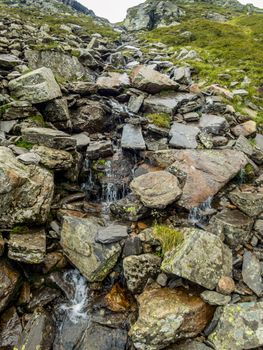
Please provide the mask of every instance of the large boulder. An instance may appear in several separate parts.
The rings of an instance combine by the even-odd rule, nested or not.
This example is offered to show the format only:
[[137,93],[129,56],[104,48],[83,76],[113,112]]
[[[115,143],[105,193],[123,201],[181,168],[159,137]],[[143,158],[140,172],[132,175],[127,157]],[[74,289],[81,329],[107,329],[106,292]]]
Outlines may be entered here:
[[131,81],[134,87],[146,92],[153,94],[158,93],[164,90],[177,90],[179,86],[176,82],[172,80],[167,76],[146,66],[139,65],[132,71],[131,76]]
[[227,276],[231,277],[232,273],[232,254],[230,249],[222,242],[220,238],[213,234],[208,232],[193,228],[183,228],[181,231],[183,235],[183,240],[175,247],[166,252],[161,267],[164,272],[185,278],[206,288],[211,290],[215,289],[219,281],[222,276]]
[[218,323],[215,329],[209,338],[216,350],[223,350],[221,349],[230,350],[257,349],[263,345],[263,302],[247,302],[245,303],[240,303],[232,305],[228,305],[224,307]]
[[29,223],[29,222],[38,224],[45,223],[50,210],[54,187],[53,175],[47,170],[38,166],[32,165],[27,166],[18,161],[13,154],[11,150],[5,147],[0,147],[0,189],[1,187],[0,196],[1,200],[0,209],[0,224],[2,228],[11,227],[16,224]]
[[139,316],[137,321],[132,327],[130,331],[130,335],[136,349],[141,350],[156,350],[163,349],[179,340],[196,336],[204,329],[211,319],[213,312],[213,308],[202,301],[200,297],[189,294],[186,290],[182,289],[157,288],[155,289],[146,289],[138,298],[139,306]]
[[182,191],[179,187],[178,181],[176,177],[170,173],[165,171],[157,171],[155,172],[151,172],[140,176],[136,178],[131,182],[130,187],[135,194],[138,195],[142,203],[147,207],[151,208],[162,209],[169,205],[178,200],[181,195]]
[[96,242],[97,236],[101,226],[97,224],[95,220],[87,219],[78,219],[80,218],[66,216],[64,219],[61,234],[61,244],[66,255],[69,259],[80,271],[87,279],[90,282],[103,281],[115,265],[121,252],[121,247],[119,243],[103,244]]
[[208,198],[213,196],[233,178],[237,175],[242,168],[246,165],[248,161],[246,157],[242,152],[227,149],[225,150],[170,150],[158,151],[154,153],[148,153],[148,157],[158,165],[165,168],[166,167],[171,166],[174,174],[180,174],[184,179],[185,184],[183,190],[182,196],[178,202],[179,205],[187,209],[191,209],[197,207],[208,199]]
[[9,88],[13,97],[22,100],[28,101],[32,103],[32,104],[36,104],[54,99],[61,96],[61,91],[59,86],[56,81],[52,72],[49,68],[42,67],[38,69],[31,72],[25,74],[20,77],[9,82]]

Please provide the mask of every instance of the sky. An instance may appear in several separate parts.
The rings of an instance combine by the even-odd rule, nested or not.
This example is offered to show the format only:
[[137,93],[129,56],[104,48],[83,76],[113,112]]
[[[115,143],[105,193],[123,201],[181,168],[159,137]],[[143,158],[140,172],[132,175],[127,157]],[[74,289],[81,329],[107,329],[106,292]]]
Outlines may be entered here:
[[[94,11],[96,15],[102,17],[106,18],[113,23],[121,21],[125,18],[127,9],[141,3],[145,1],[141,0],[77,0],[81,3],[90,9]],[[239,0],[242,4],[253,3],[255,6],[263,8],[263,0]]]

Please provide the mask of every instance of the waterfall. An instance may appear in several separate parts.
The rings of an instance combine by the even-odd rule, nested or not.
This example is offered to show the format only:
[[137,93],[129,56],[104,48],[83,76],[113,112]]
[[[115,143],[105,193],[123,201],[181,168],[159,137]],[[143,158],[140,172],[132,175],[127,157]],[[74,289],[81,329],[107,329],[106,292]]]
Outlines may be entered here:
[[208,199],[199,206],[190,210],[188,218],[188,221],[192,224],[198,226],[203,226],[207,221],[207,216],[211,213],[212,209],[212,203],[213,197],[209,197]]

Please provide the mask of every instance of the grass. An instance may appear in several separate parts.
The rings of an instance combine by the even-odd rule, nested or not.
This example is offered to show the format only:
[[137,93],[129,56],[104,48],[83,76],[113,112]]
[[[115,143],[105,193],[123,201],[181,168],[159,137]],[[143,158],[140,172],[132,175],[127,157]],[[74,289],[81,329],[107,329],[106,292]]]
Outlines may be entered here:
[[32,149],[34,145],[33,144],[22,139],[19,140],[14,144],[18,147],[24,148],[28,150],[31,150]]
[[15,226],[14,226],[10,232],[12,234],[26,234],[30,233],[30,231],[28,227],[27,226],[17,225]]
[[146,117],[148,118],[150,122],[159,127],[166,128],[170,128],[171,121],[171,117],[169,114],[165,113],[157,113],[153,114],[147,114]]
[[154,236],[160,241],[162,248],[162,253],[164,254],[169,251],[171,250],[183,242],[184,236],[182,232],[176,230],[165,225],[155,225],[153,229]]

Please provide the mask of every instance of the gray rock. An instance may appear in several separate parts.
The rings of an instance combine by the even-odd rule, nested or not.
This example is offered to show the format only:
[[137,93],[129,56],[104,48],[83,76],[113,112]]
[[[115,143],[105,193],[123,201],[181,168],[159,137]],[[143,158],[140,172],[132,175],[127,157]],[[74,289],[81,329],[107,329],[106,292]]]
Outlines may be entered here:
[[129,124],[125,124],[123,129],[121,141],[121,146],[123,149],[138,150],[145,150],[146,148],[145,142],[142,133],[141,127],[136,125]]
[[200,132],[199,128],[193,126],[181,124],[181,123],[174,122],[171,129],[170,134],[171,138],[169,142],[169,145],[176,148],[188,148],[193,149],[197,148],[198,144],[197,141],[197,137]]
[[99,229],[96,239],[96,242],[104,244],[108,244],[117,242],[128,237],[127,230],[127,226],[115,224],[113,224],[107,227]]
[[52,122],[56,127],[65,129],[71,126],[70,116],[69,113],[67,101],[65,98],[60,98],[50,101],[46,102],[39,105],[38,104],[38,108],[46,121]]
[[198,341],[192,340],[186,340],[188,341],[180,342],[180,343],[170,347],[166,350],[211,350],[211,348],[205,345],[205,344]]
[[245,251],[243,258],[243,262],[242,273],[243,280],[250,289],[258,296],[262,296],[263,288],[263,283],[261,266],[260,262],[256,257],[255,255],[248,251]]
[[164,259],[161,267],[164,272],[185,278],[206,288],[212,290],[216,288],[219,280],[222,276],[232,276],[232,252],[220,239],[220,238],[209,232],[204,231],[192,228],[184,228],[180,230],[183,235],[183,241],[176,247],[165,253]]
[[249,302],[245,303],[240,303],[233,305],[228,305],[223,308],[223,312],[220,318],[217,326],[213,333],[209,337],[209,339],[215,347],[216,350],[226,349],[229,350],[235,350],[252,349],[257,348],[263,345],[263,302]]
[[139,237],[137,236],[129,236],[129,238],[125,240],[125,243],[123,248],[122,257],[125,257],[133,255],[138,255],[142,254],[143,249],[142,248],[142,243]]
[[101,158],[105,158],[113,155],[113,148],[112,144],[110,140],[102,140],[104,141],[99,141],[91,142],[88,147],[86,151],[86,158],[91,160],[95,160]]
[[262,150],[263,152],[263,135],[259,134],[257,134],[255,139],[256,143],[256,146]]
[[17,120],[11,120],[9,121],[0,121],[0,130],[4,132],[9,133],[17,123]]
[[121,246],[117,243],[107,244],[107,245],[96,243],[96,239],[98,232],[101,228],[97,223],[88,219],[81,219],[74,217],[64,217],[61,233],[61,244],[65,253],[68,258],[80,271],[87,279],[90,282],[94,282],[103,281],[115,265],[121,253]]
[[249,141],[248,142],[247,138],[242,135],[240,135],[237,140],[235,144],[234,149],[239,150],[237,151],[242,151],[244,153],[249,156],[252,156],[253,152],[253,147]]
[[143,104],[144,98],[145,100],[145,95],[141,94],[142,95],[132,95],[129,100],[128,107],[129,110],[134,113],[138,113],[141,108],[141,107]]
[[153,113],[164,113],[175,114],[182,104],[186,103],[189,101],[195,100],[197,97],[197,95],[189,93],[178,93],[176,94],[170,93],[166,95],[158,95],[150,96],[144,100],[144,104],[143,104],[145,113],[146,112]]
[[199,113],[195,112],[189,112],[185,114],[184,113],[183,117],[186,122],[190,122],[199,121],[200,117]]
[[145,218],[149,213],[149,209],[148,209],[140,202],[138,198],[132,195],[128,195],[122,199],[111,204],[110,207],[111,212],[118,217],[122,218],[124,220],[132,221],[136,222],[140,219]]
[[103,76],[98,78],[96,83],[99,91],[107,93],[113,93],[113,94],[121,90],[122,88],[127,87],[130,85],[130,81],[128,76],[127,73],[122,74],[120,73],[110,72],[109,71],[108,76]]
[[229,126],[225,118],[223,117],[218,116],[210,114],[203,114],[200,119],[199,126],[203,131],[216,135],[221,135],[225,133],[229,128]]
[[36,164],[36,165],[40,163],[41,157],[36,153],[31,152],[27,152],[27,153],[22,154],[17,157],[17,159],[23,163],[28,165],[31,164]]
[[4,68],[11,69],[16,66],[22,63],[22,61],[17,57],[13,55],[7,54],[0,54],[0,67]]
[[211,305],[220,306],[226,305],[226,304],[230,303],[231,299],[231,297],[212,291],[204,291],[200,296],[205,302]]
[[63,150],[59,150],[52,148],[50,148],[45,146],[41,146],[35,145],[32,149],[32,153],[27,153],[27,155],[34,154],[35,154],[39,157],[40,161],[38,162],[44,166],[49,169],[56,170],[70,169],[73,165],[73,158],[72,154],[68,152]]
[[228,196],[232,203],[239,209],[246,214],[251,217],[257,216],[261,213],[263,212],[263,195],[262,193],[243,191],[245,192],[242,192],[238,190],[233,190],[235,191],[230,192]]
[[86,147],[90,144],[90,138],[88,133],[84,132],[83,133],[75,134],[71,136],[73,138],[77,141],[76,142],[77,149],[82,149]]
[[191,71],[189,67],[177,67],[179,68],[175,68],[173,72],[173,79],[177,82],[179,83],[188,85],[191,84]]
[[60,88],[56,81],[52,72],[50,69],[43,67],[23,75],[20,77],[9,82],[9,88],[11,92],[12,96],[18,99],[28,101],[35,104],[48,101],[56,98],[61,96]]

